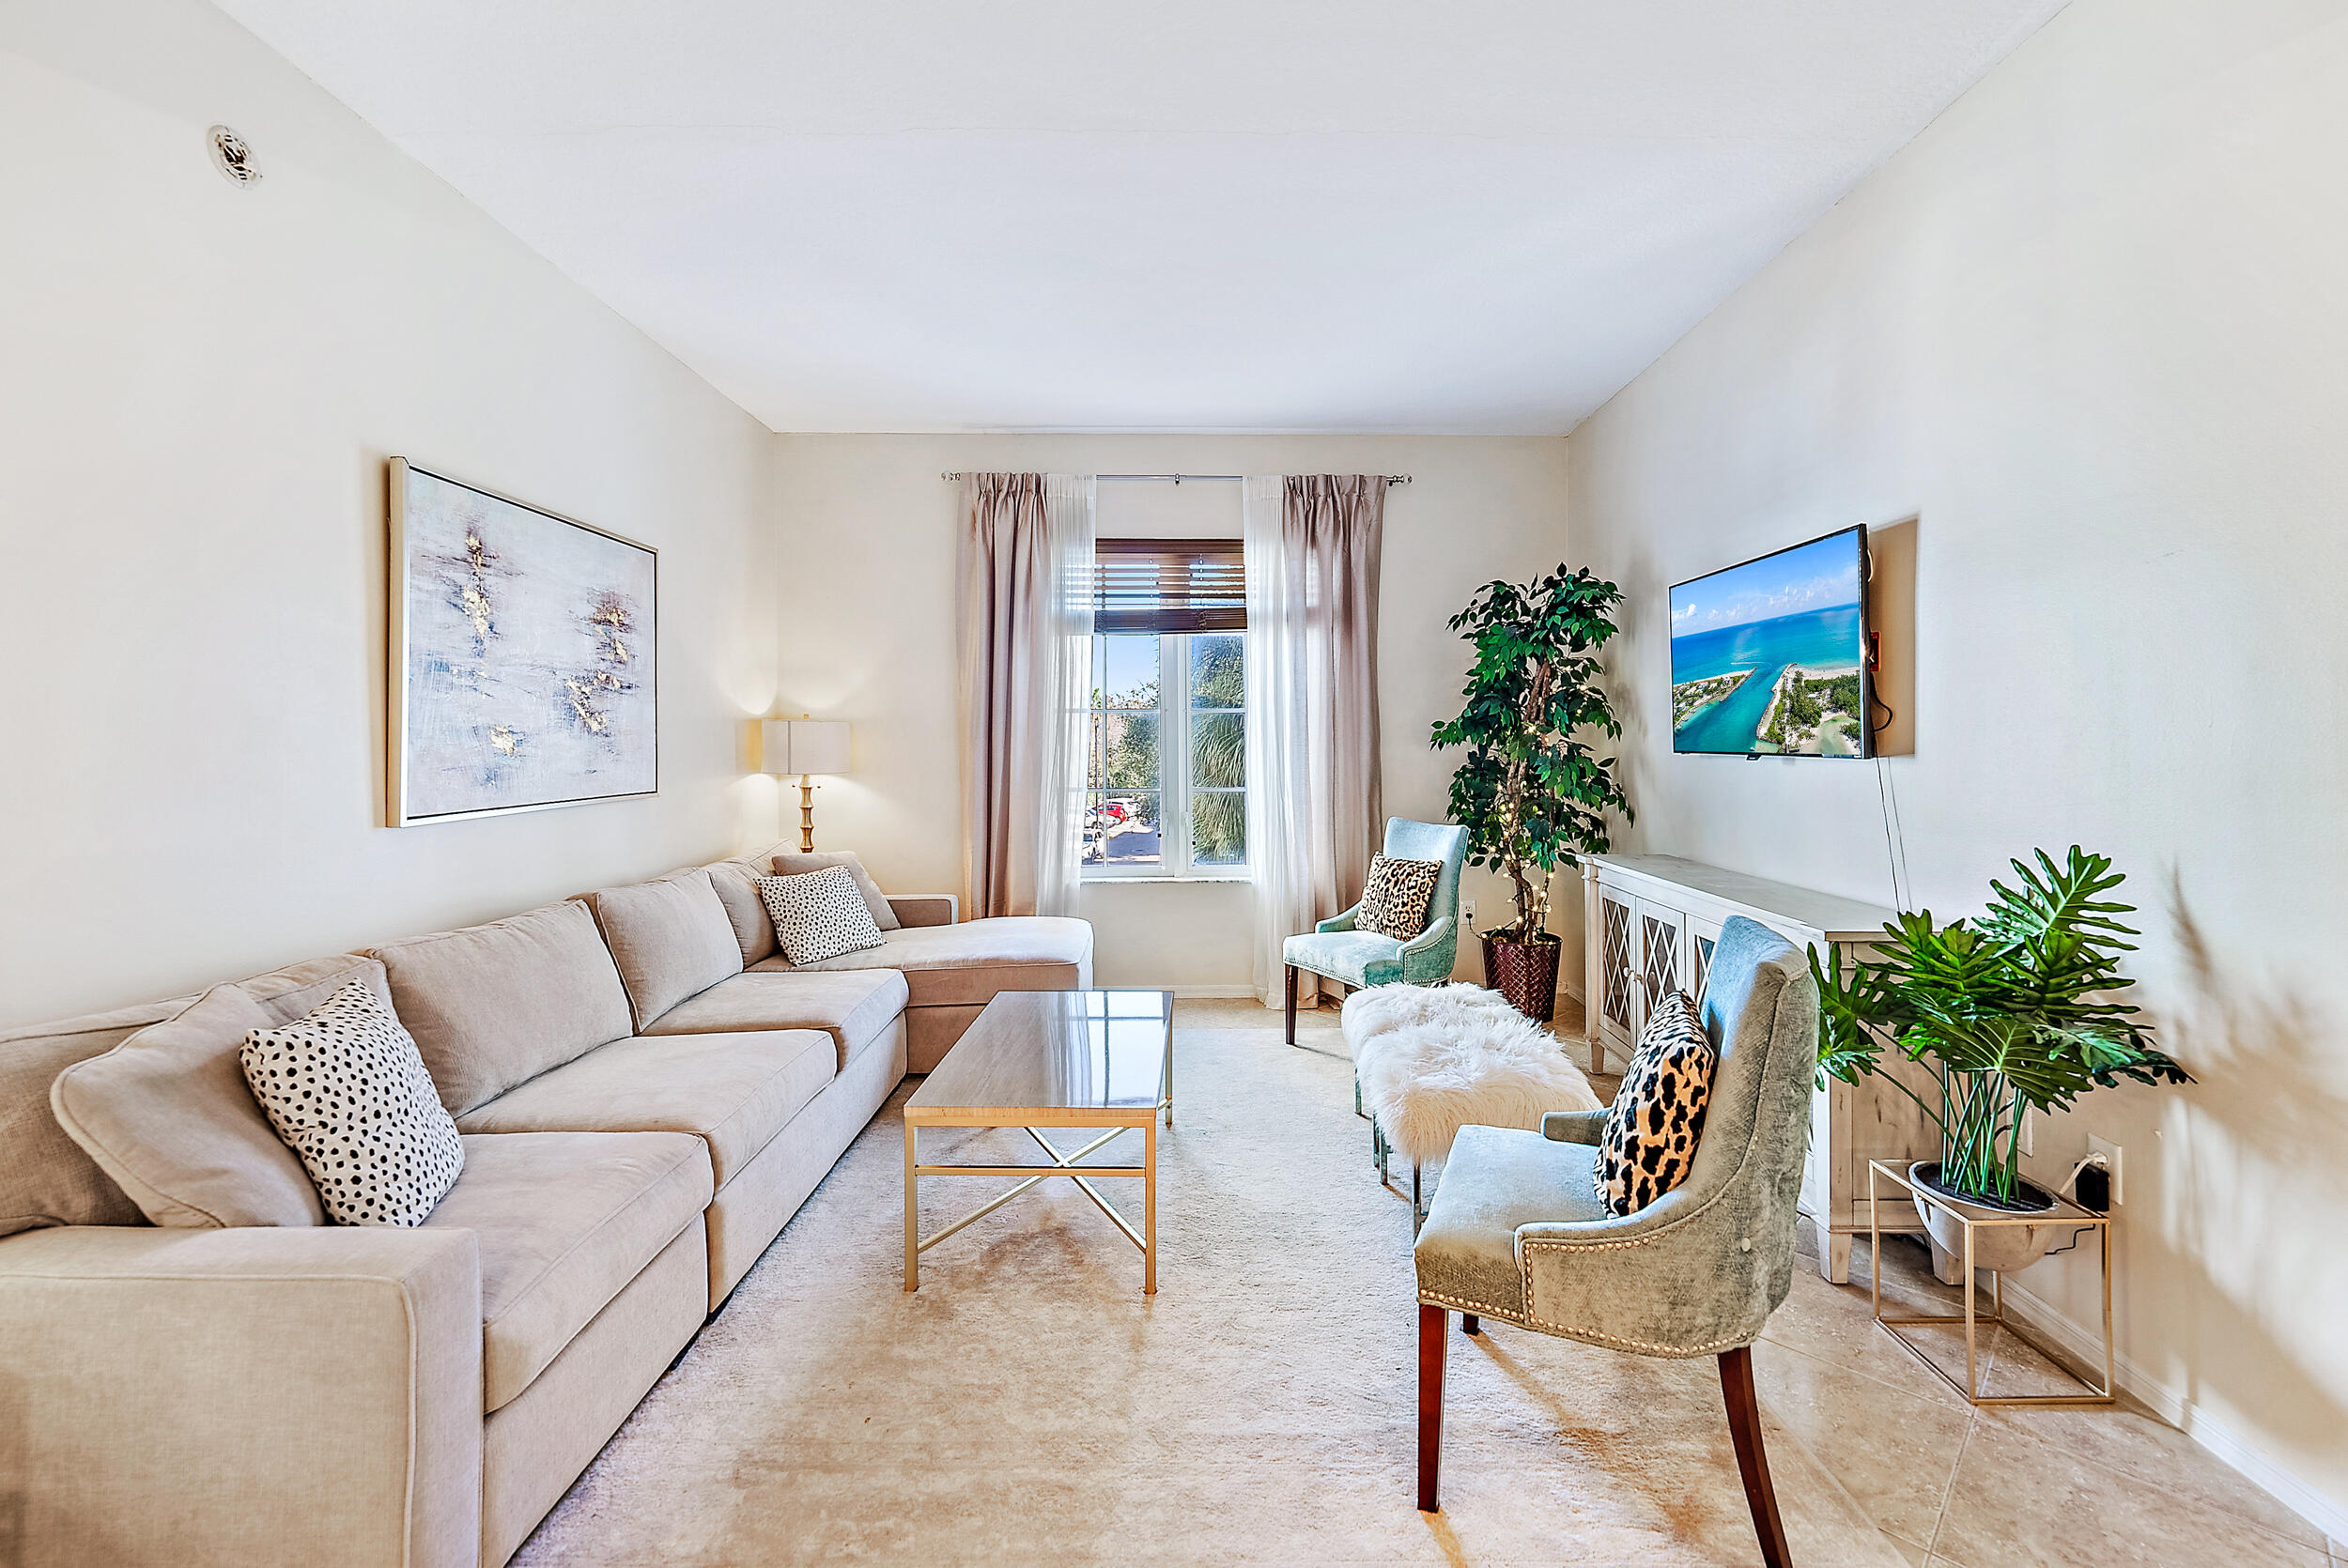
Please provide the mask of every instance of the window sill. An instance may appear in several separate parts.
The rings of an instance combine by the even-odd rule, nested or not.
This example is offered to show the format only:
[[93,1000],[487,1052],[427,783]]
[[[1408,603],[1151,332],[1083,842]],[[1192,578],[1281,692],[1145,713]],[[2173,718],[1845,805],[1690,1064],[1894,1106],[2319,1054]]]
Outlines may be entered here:
[[1146,874],[1083,876],[1079,880],[1084,886],[1097,886],[1219,884],[1247,884],[1254,879],[1244,872],[1234,874],[1208,874],[1176,875]]

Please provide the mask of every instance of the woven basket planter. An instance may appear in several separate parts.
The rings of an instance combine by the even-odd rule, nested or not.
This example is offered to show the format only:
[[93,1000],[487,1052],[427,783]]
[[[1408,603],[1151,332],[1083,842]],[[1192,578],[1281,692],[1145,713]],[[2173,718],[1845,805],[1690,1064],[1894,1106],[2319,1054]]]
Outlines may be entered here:
[[1553,1019],[1562,945],[1554,936],[1534,943],[1519,943],[1482,933],[1481,939],[1487,986],[1500,992],[1515,1008],[1535,1022],[1547,1023]]

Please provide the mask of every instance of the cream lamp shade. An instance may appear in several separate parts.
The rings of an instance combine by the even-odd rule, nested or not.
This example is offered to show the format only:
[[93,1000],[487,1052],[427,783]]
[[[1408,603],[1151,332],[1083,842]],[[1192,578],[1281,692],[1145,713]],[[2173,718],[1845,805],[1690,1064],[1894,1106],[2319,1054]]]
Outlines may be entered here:
[[839,775],[850,772],[849,724],[846,720],[772,720],[762,722],[762,771],[772,775]]

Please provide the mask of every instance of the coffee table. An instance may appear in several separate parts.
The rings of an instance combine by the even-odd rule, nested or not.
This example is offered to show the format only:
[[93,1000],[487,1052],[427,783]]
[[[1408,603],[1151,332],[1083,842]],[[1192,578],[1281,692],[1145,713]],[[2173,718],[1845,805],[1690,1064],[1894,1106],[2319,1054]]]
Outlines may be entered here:
[[[1065,992],[1005,992],[992,999],[905,1105],[904,1290],[918,1290],[919,1253],[1053,1176],[1068,1176],[1144,1255],[1145,1294],[1155,1294],[1156,1146],[1159,1116],[1170,1127],[1173,1114],[1172,992],[1154,990],[1088,990]],[[1053,1158],[1050,1164],[922,1164],[916,1139],[922,1127],[1021,1128]],[[1028,1178],[924,1239],[919,1234],[919,1180],[921,1176],[1024,1175]],[[1092,1177],[1139,1178],[1144,1184],[1144,1226],[1138,1231],[1092,1187]],[[1138,1165],[1080,1165],[1076,1163],[1135,1128],[1145,1131],[1144,1161]],[[1044,1136],[1043,1128],[1100,1128],[1107,1130],[1081,1147],[1063,1150]]]

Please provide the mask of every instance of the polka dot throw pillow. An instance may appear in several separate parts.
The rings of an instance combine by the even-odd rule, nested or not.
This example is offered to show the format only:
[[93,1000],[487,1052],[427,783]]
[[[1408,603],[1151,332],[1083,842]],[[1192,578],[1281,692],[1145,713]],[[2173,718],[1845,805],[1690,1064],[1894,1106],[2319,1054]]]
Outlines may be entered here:
[[1682,1183],[1688,1176],[1702,1130],[1718,1055],[1699,1022],[1695,1004],[1683,992],[1670,992],[1656,1003],[1608,1115],[1594,1167],[1594,1186],[1608,1212],[1620,1217],[1638,1212]]
[[336,1223],[409,1226],[421,1224],[455,1183],[463,1165],[463,1144],[411,1038],[376,992],[355,979],[302,1017],[282,1027],[250,1031],[239,1053],[245,1079],[278,1135],[297,1155],[316,1186],[329,1220]]
[[783,956],[793,964],[806,964],[886,944],[884,938],[849,869],[841,865],[804,874],[755,878],[755,884],[769,912]]

